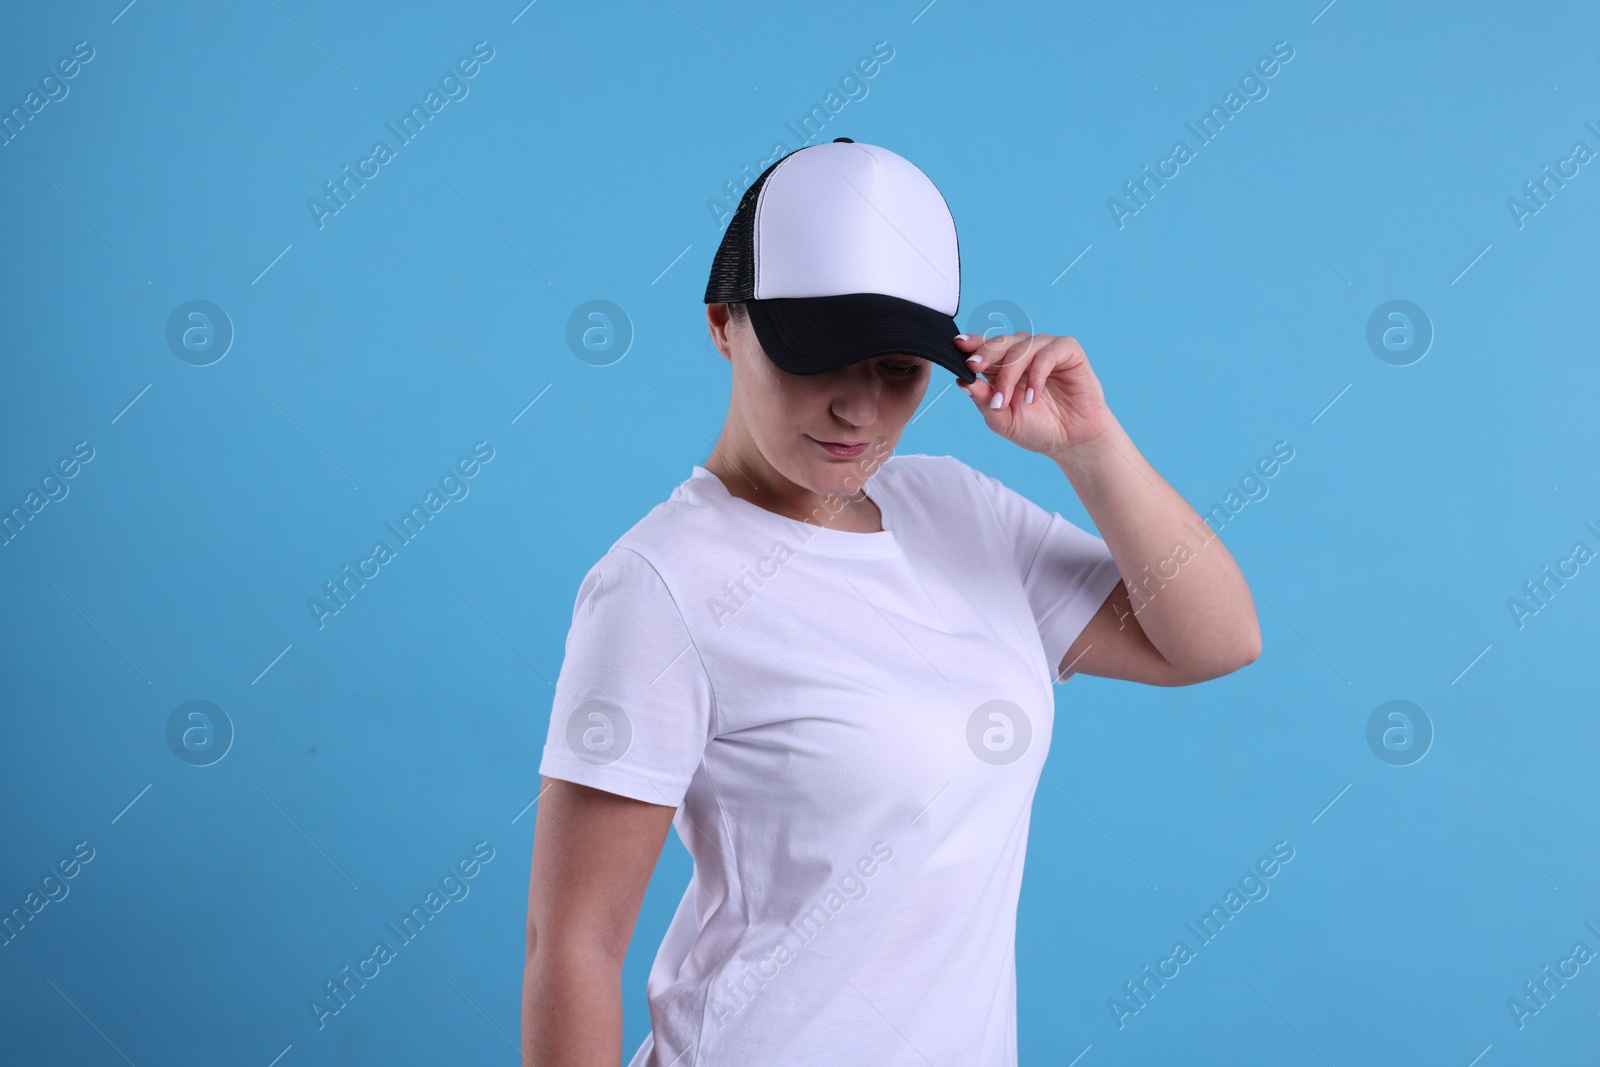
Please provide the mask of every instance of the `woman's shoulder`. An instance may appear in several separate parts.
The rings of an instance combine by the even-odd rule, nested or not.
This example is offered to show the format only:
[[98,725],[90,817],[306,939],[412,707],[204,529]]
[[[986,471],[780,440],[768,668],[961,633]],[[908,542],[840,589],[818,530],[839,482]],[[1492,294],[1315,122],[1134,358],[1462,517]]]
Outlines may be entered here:
[[723,536],[723,509],[718,507],[713,490],[704,479],[715,475],[695,473],[675,486],[667,497],[654,505],[613,542],[612,549],[630,549],[659,565],[679,553],[700,550],[708,540],[714,541]]
[[592,565],[585,583],[601,581],[601,573],[620,586],[630,587],[636,595],[654,597],[669,589],[675,593],[685,573],[693,571],[700,561],[719,558],[719,552],[737,539],[738,529],[730,527],[724,509],[718,507],[709,486],[692,474],[618,536]]

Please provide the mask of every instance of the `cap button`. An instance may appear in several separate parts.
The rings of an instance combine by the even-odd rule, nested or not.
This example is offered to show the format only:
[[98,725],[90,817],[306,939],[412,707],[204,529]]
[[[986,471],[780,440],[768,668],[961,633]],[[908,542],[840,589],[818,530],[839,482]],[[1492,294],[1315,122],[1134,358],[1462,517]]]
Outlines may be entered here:
[[851,138],[845,137],[839,137],[835,138],[833,143],[838,143],[842,142],[847,143],[854,143]]

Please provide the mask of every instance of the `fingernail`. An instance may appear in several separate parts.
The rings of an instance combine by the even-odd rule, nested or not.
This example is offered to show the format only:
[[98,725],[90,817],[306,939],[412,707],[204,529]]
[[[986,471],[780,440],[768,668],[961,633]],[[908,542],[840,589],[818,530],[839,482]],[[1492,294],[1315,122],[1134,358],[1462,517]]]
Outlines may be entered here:
[[998,392],[993,395],[988,407],[992,410],[998,409],[1004,405],[1005,397],[1003,393]]
[[976,364],[983,361],[983,357],[980,355],[974,355],[967,358],[966,362],[970,364]]
[[1034,400],[1034,389],[1031,387],[1027,387],[1025,394],[1025,404],[1031,404]]

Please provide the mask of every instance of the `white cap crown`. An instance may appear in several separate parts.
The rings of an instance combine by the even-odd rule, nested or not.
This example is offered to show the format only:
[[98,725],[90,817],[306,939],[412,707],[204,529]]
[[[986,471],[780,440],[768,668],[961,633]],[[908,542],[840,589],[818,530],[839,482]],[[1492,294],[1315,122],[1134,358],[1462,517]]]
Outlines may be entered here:
[[942,195],[927,176],[910,161],[882,147],[851,142],[818,144],[792,154],[778,163],[759,191],[753,227],[754,299],[832,296],[853,293],[878,293],[910,300],[953,317],[959,305],[959,255],[954,221]]

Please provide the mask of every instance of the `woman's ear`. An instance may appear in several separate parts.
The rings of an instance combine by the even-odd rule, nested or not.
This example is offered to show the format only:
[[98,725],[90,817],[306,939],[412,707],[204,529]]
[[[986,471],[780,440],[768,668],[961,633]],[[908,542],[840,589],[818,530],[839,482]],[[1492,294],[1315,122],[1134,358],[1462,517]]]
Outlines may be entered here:
[[732,347],[731,334],[733,326],[729,305],[724,302],[711,302],[706,305],[708,326],[713,343],[724,358],[732,362]]

